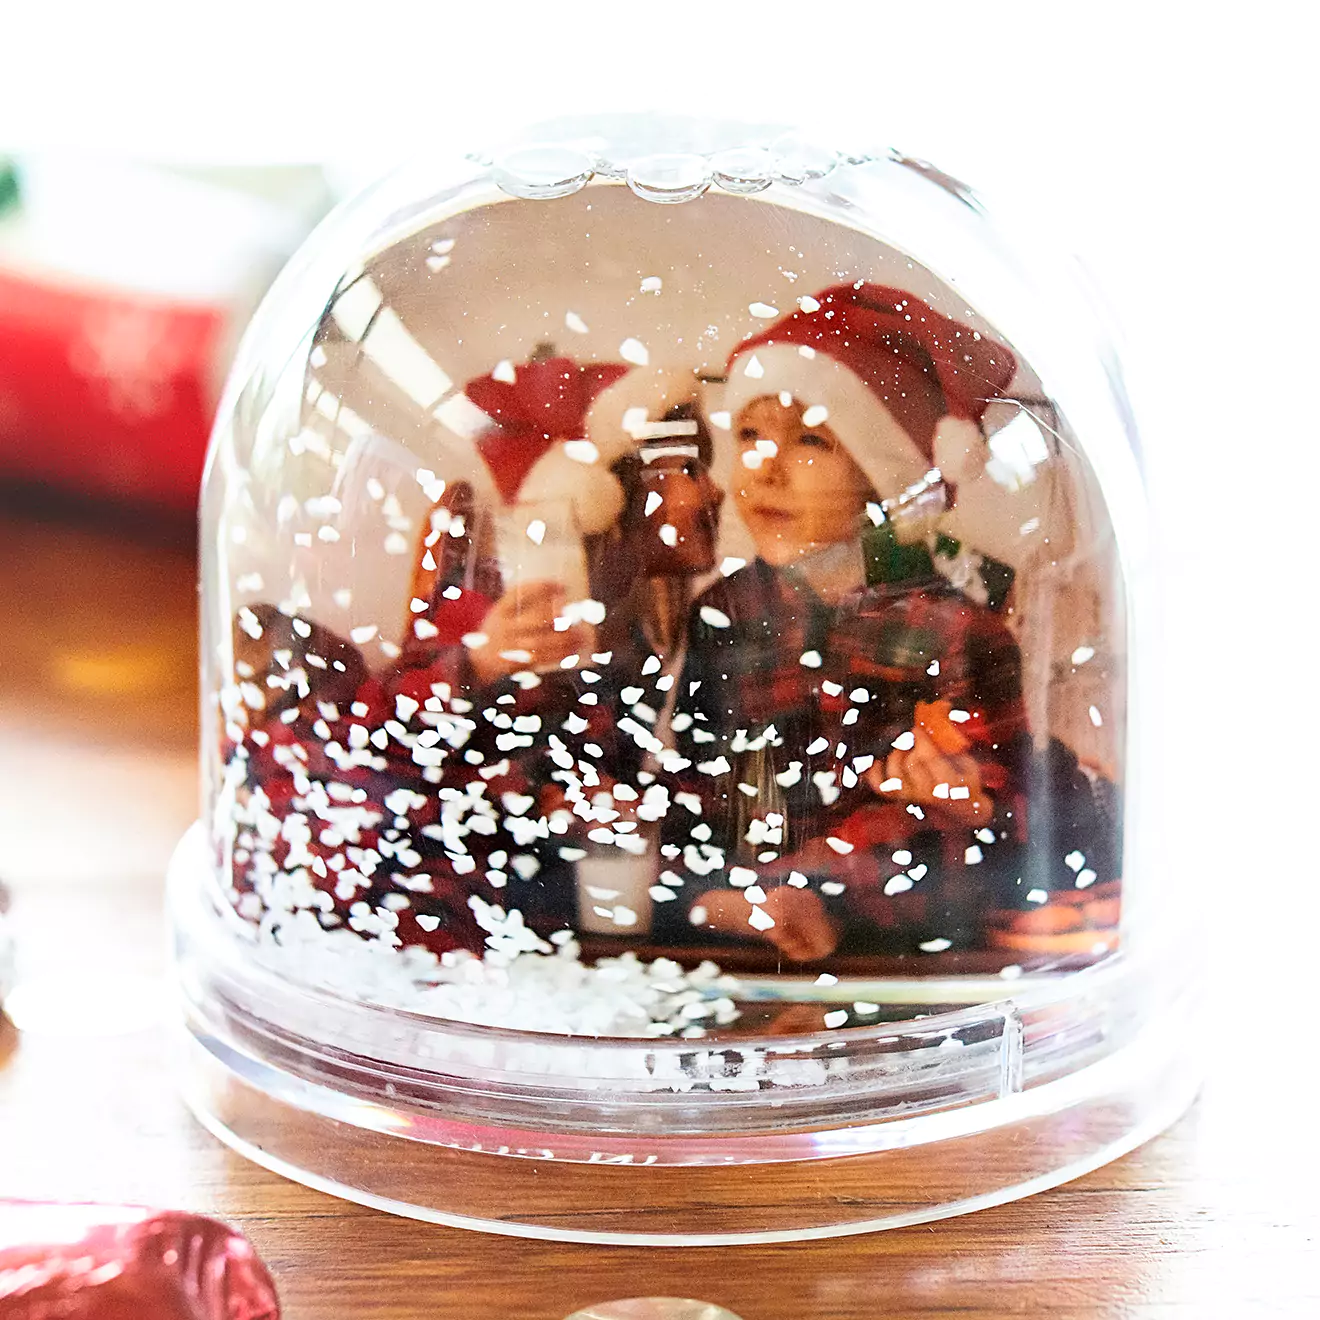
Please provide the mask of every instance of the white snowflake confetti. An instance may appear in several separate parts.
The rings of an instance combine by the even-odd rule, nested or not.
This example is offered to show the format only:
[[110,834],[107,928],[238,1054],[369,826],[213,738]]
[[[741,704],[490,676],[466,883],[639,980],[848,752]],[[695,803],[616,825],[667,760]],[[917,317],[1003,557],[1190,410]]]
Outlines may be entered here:
[[599,450],[595,444],[588,439],[576,439],[564,442],[562,447],[565,456],[573,461],[584,464],[591,464],[597,462],[600,456]]

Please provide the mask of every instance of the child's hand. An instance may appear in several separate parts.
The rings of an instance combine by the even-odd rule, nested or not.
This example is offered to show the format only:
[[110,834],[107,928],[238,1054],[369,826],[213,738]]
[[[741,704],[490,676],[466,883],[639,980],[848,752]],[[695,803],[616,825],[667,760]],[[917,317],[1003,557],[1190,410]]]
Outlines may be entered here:
[[765,912],[775,921],[775,925],[763,933],[788,959],[799,962],[812,961],[826,957],[834,951],[838,941],[838,930],[818,895],[812,890],[784,885],[770,889],[762,906]]
[[949,818],[961,825],[973,825],[988,822],[994,814],[994,803],[982,786],[979,766],[975,758],[963,751],[944,752],[929,732],[919,724],[912,730],[913,745],[909,750],[893,750],[882,764],[878,761],[864,773],[867,783],[877,794],[931,808],[941,817]]
[[[823,958],[832,953],[838,942],[838,929],[817,894],[810,890],[784,885],[768,889],[764,901],[755,905],[749,903],[744,892],[736,889],[711,890],[701,895],[693,905],[706,911],[702,927],[721,934],[743,938],[754,937],[773,944],[791,961],[802,962]],[[755,909],[762,911],[774,924],[764,928],[752,924],[750,919]]]
[[521,584],[504,594],[489,611],[480,626],[481,643],[469,647],[471,665],[483,684],[523,670],[543,671],[557,668],[563,660],[574,654],[589,655],[594,644],[594,631],[588,624],[577,622],[560,631],[554,626],[565,608],[567,599],[562,584],[546,581]]

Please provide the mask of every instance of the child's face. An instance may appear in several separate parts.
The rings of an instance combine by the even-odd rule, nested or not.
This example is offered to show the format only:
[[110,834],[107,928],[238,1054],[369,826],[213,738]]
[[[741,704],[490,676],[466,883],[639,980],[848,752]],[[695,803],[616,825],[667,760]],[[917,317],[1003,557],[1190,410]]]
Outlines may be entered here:
[[785,404],[776,396],[764,396],[746,404],[733,422],[740,453],[733,482],[735,503],[756,544],[758,554],[771,565],[785,565],[817,549],[857,537],[859,519],[873,494],[869,481],[828,425],[804,426],[802,406],[795,401]]

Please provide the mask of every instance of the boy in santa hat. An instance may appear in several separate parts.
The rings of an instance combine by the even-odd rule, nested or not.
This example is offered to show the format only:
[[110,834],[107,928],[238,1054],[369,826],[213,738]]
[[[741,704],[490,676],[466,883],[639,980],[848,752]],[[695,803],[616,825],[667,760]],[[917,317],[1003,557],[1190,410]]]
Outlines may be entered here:
[[1029,763],[1018,647],[1000,616],[941,578],[923,540],[899,528],[910,520],[933,541],[933,519],[948,491],[979,473],[984,445],[978,422],[988,403],[1004,393],[1017,367],[1012,352],[901,290],[860,283],[835,287],[801,301],[800,310],[740,345],[730,357],[725,403],[737,448],[732,500],[755,545],[757,558],[709,588],[695,603],[675,725],[691,809],[670,814],[667,880],[695,935],[766,941],[791,961],[813,961],[836,952],[933,951],[980,942],[986,913],[1003,902],[1009,871],[1022,875],[1027,807],[1037,775]]

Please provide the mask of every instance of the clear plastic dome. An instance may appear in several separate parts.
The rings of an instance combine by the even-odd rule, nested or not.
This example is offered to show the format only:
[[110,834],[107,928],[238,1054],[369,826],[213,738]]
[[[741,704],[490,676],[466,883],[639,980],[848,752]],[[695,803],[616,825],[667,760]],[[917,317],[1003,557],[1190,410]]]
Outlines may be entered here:
[[[1184,973],[1172,947],[1168,879],[1147,874],[1137,801],[1146,518],[1133,432],[1113,355],[1063,267],[1009,247],[967,188],[922,162],[717,125],[624,120],[558,126],[500,153],[406,170],[340,209],[282,275],[247,335],[217,422],[203,498],[204,818],[179,852],[172,887],[182,978],[193,1026],[190,1090],[199,1115],[228,1141],[291,1175],[404,1213],[550,1236],[705,1241],[854,1231],[969,1209],[1059,1181],[1130,1147],[1181,1111],[1193,1082],[1180,1048]],[[769,1178],[750,1211],[718,1181],[731,1161]],[[663,1165],[636,1194],[600,1165]],[[769,1170],[830,1157],[829,1172],[795,1184]],[[529,1178],[527,1157],[555,1167],[554,1193]]]

